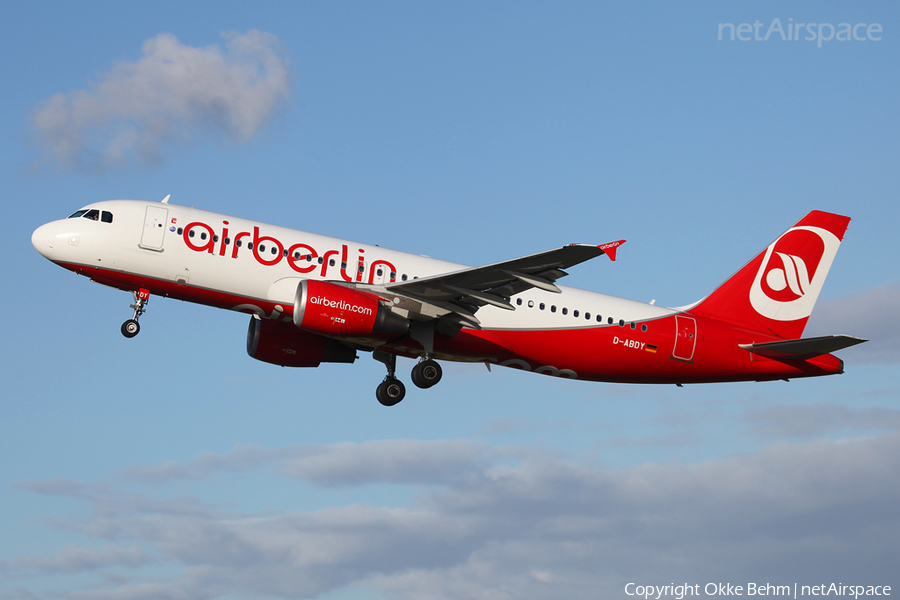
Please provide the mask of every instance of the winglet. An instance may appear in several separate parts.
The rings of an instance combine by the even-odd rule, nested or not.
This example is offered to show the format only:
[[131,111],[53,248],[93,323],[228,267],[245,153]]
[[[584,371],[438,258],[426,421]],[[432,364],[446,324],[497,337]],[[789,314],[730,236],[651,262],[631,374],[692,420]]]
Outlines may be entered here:
[[626,240],[620,240],[613,242],[604,244],[598,246],[604,253],[608,255],[611,261],[616,261],[616,253],[617,249],[620,245],[624,244]]

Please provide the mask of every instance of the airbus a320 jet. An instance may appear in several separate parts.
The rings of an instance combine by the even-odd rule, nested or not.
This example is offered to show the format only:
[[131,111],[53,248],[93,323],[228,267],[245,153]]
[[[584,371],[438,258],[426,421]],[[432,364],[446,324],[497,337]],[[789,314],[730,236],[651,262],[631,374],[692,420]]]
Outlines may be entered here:
[[133,316],[120,327],[125,337],[137,336],[150,296],[168,297],[251,314],[246,350],[253,358],[280,366],[315,367],[322,363],[353,363],[362,350],[386,365],[387,375],[376,390],[376,398],[387,407],[403,400],[406,386],[396,377],[397,356],[417,359],[410,378],[417,387],[430,388],[443,377],[439,360],[499,365],[558,377],[608,382],[673,384],[777,380],[843,373],[843,361],[830,353],[866,341],[846,334],[802,339],[802,333],[851,219],[820,211],[810,212],[705,298],[687,307],[669,308],[557,285],[568,269],[603,254],[613,261],[623,240],[600,245],[572,244],[532,255],[474,268],[378,247],[170,204],[167,198],[161,202],[118,200],[93,203],[65,218],[39,227],[32,236],[34,248],[53,263],[108,286],[133,293]]

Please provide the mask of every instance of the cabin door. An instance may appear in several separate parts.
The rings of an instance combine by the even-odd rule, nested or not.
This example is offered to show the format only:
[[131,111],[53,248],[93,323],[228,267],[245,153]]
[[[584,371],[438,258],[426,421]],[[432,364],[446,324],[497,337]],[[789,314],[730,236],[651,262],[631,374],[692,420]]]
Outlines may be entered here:
[[692,317],[681,315],[676,315],[676,338],[672,358],[688,362],[692,361],[696,343],[696,320]]
[[159,206],[147,206],[145,215],[145,219],[140,244],[142,248],[158,251],[162,250],[164,236],[167,217],[167,209]]

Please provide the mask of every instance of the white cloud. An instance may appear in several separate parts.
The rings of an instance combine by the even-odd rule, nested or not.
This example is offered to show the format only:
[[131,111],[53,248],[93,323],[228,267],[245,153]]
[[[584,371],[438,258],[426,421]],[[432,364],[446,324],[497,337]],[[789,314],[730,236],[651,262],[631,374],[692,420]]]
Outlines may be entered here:
[[444,441],[396,440],[383,440],[360,443],[343,443],[324,446],[310,447],[299,451],[296,456],[285,463],[284,469],[288,473],[322,486],[355,485],[370,483],[417,484],[443,484],[478,470],[497,453],[487,444],[470,440]]
[[295,456],[299,449],[294,448],[268,449],[253,445],[243,445],[223,454],[216,454],[209,452],[202,453],[193,459],[184,463],[172,461],[157,465],[128,468],[121,474],[129,479],[151,483],[162,483],[175,480],[200,479],[224,471],[241,471],[270,465],[274,461]]
[[[127,478],[148,483],[162,483],[170,481],[199,479],[223,472],[237,472],[258,468],[275,469],[285,474],[304,479],[313,485],[325,487],[348,486],[375,483],[439,485],[478,470],[498,456],[498,451],[486,443],[469,440],[438,440],[430,441],[398,439],[324,445],[307,445],[274,449],[267,449],[253,445],[240,446],[224,454],[204,453],[185,463],[171,462],[151,466],[130,468],[121,473]],[[51,482],[37,485],[61,486],[61,482]],[[509,455],[514,451],[508,448],[500,454]]]
[[755,434],[798,437],[806,437],[849,430],[859,431],[864,430],[900,430],[900,410],[879,407],[859,408],[841,406],[816,404],[801,406],[778,406],[756,409],[747,412],[743,417],[750,425],[751,429]]
[[96,171],[131,163],[152,164],[160,162],[169,144],[192,144],[208,138],[247,142],[286,99],[290,88],[291,73],[276,36],[258,30],[240,34],[225,34],[225,46],[192,47],[181,44],[173,35],[164,33],[143,42],[143,57],[134,62],[120,62],[84,89],[65,94],[57,94],[45,101],[31,116],[41,148],[63,168]]
[[21,569],[40,571],[46,574],[79,572],[118,566],[138,567],[153,561],[138,548],[112,548],[90,549],[72,547],[57,553],[52,558],[28,557],[19,557],[11,564]]
[[[573,598],[620,597],[627,581],[662,584],[683,580],[690,583],[725,580],[818,583],[823,579],[897,585],[895,561],[900,522],[895,499],[900,496],[900,433],[870,438],[772,445],[756,453],[690,465],[656,464],[613,470],[542,454],[539,449],[483,448],[466,441],[341,444],[302,449],[308,456],[329,458],[298,470],[293,449],[282,470],[317,481],[326,465],[342,466],[335,481],[367,483],[421,482],[420,494],[411,507],[397,508],[367,505],[362,487],[359,502],[331,509],[251,516],[222,514],[212,504],[127,496],[109,490],[106,498],[87,495],[76,485],[29,485],[36,491],[74,497],[94,508],[88,517],[71,518],[63,525],[112,544],[123,544],[124,558],[106,570],[133,578],[121,584],[102,580],[67,595],[72,598],[307,598],[353,586],[372,586],[392,598],[440,599]],[[366,479],[357,475],[373,466],[395,460],[400,447],[413,454],[429,455],[411,469],[415,473],[426,463],[436,465],[441,476],[400,478],[390,469],[377,469]],[[129,570],[127,551],[137,545],[162,562],[181,566],[180,572],[151,579]],[[234,472],[228,461],[220,461],[222,477]],[[117,478],[108,486],[133,485],[133,480]],[[60,559],[64,553],[44,563],[78,564]],[[260,463],[243,461],[241,469],[256,469]],[[139,564],[145,554],[130,557]]]

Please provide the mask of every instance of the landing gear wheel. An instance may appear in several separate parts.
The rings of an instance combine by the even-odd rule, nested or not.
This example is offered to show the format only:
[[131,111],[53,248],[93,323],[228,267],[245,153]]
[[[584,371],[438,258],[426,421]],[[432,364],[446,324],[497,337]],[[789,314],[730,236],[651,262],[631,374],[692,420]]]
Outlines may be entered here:
[[430,358],[416,364],[412,369],[411,378],[414,384],[418,387],[424,389],[430,388],[439,382],[442,377],[442,370],[439,364]]
[[130,306],[134,311],[133,318],[122,324],[121,329],[122,334],[127,338],[132,338],[140,332],[140,327],[138,320],[142,314],[146,313],[146,306],[149,301],[150,293],[148,290],[141,288],[140,290],[132,292],[134,303]]
[[137,335],[140,331],[140,326],[137,320],[132,319],[123,323],[121,327],[121,331],[123,335],[127,338],[132,338]]
[[405,395],[405,386],[401,381],[395,378],[388,377],[376,388],[376,396],[379,402],[385,406],[393,406],[402,401]]

